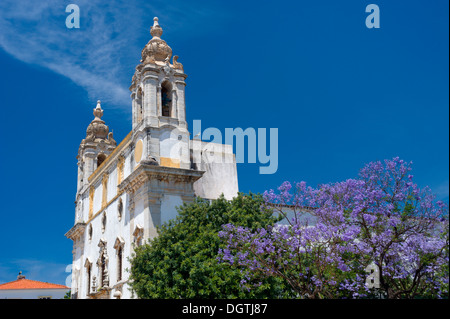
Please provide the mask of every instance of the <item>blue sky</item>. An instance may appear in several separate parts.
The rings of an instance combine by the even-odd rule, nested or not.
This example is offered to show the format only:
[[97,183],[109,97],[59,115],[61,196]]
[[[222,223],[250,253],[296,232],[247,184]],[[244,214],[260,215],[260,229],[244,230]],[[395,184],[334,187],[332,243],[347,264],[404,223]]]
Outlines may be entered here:
[[[72,241],[63,236],[73,226],[76,188],[76,158],[78,147],[93,116],[91,112],[99,98],[105,111],[103,118],[114,132],[116,141],[122,140],[131,129],[131,102],[128,89],[142,49],[151,37],[149,31],[156,15],[164,31],[163,38],[172,48],[188,74],[186,96],[188,124],[192,130],[192,120],[202,120],[202,128],[215,127],[224,132],[226,128],[278,128],[278,171],[272,175],[259,175],[259,164],[238,164],[239,189],[244,192],[259,192],[276,187],[284,181],[305,181],[311,185],[338,181],[357,176],[358,170],[367,162],[398,156],[413,163],[415,180],[421,187],[429,185],[439,199],[448,200],[449,186],[448,11],[449,1],[350,0],[278,1],[195,0],[183,1],[53,1],[1,0],[0,5],[0,95],[3,114],[0,118],[1,221],[0,226],[0,283],[14,280],[21,269],[29,279],[65,284],[66,267],[72,260]],[[367,29],[365,7],[371,3],[378,4],[381,14],[381,29]],[[79,4],[81,14],[80,29],[67,29],[65,7],[71,3]]]

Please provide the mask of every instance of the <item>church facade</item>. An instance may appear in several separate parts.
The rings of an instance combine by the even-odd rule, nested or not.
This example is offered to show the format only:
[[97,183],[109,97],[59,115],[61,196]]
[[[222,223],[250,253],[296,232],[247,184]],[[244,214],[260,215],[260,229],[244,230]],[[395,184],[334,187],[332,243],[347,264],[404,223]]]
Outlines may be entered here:
[[73,240],[73,255],[71,291],[73,298],[87,299],[135,298],[129,287],[127,269],[129,265],[128,259],[134,248],[157,236],[156,228],[177,215],[176,207],[200,197],[213,200],[222,194],[229,200],[237,195],[238,189],[236,162],[232,146],[204,142],[195,138],[191,140],[186,120],[185,88],[187,76],[177,56],[172,56],[172,49],[161,38],[163,31],[156,17],[151,32],[152,38],[143,49],[141,62],[136,68],[131,85],[132,131],[118,144],[102,118],[104,111],[99,100],[93,112],[94,118],[88,127],[78,151],[78,175],[74,226],[66,233],[66,237]]

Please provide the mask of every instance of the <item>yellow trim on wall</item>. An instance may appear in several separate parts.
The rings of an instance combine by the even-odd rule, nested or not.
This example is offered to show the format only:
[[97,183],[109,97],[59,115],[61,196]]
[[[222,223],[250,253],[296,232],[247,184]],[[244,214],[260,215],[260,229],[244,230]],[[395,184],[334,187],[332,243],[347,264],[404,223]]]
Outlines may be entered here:
[[117,185],[121,185],[119,184],[123,181],[124,171],[124,164],[125,158],[123,156],[119,156],[117,168],[118,172],[117,179]]
[[92,185],[89,189],[89,218],[91,218],[93,213],[94,197],[95,189]]
[[89,177],[88,180],[91,183],[95,178],[101,170],[102,170],[106,167],[111,164],[111,163],[115,157],[125,146],[130,140],[132,135],[132,130],[122,141],[113,151],[102,163]]
[[121,191],[113,198],[103,207],[97,212],[96,211],[95,215],[90,215],[88,221],[85,223],[88,224],[101,213],[103,212],[115,201],[125,192],[123,191]]
[[135,162],[138,163],[141,161],[143,152],[143,140],[141,139],[136,142],[134,153]]
[[168,158],[164,157],[160,157],[160,165],[162,166],[176,168],[180,168],[180,160],[176,159]]
[[102,208],[104,208],[105,207],[107,203],[107,199],[108,187],[107,188],[109,176],[108,174],[104,174],[103,176],[102,183]]

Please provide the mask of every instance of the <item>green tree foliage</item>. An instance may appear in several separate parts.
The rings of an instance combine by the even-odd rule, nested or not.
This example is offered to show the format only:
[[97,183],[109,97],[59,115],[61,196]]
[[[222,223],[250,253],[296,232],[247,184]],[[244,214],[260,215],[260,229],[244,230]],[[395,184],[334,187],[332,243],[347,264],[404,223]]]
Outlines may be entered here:
[[163,225],[158,231],[159,235],[146,244],[136,248],[130,260],[131,267],[130,272],[131,286],[139,298],[267,298],[281,297],[282,286],[280,280],[272,278],[265,279],[257,289],[248,290],[240,284],[245,281],[244,275],[239,268],[225,263],[219,263],[217,258],[219,249],[225,248],[225,243],[219,238],[218,234],[222,229],[221,225],[230,223],[255,230],[273,224],[278,220],[271,212],[262,208],[263,200],[260,195],[251,194],[247,195],[240,194],[231,201],[226,200],[223,196],[211,202],[206,200],[197,199],[192,203],[184,205],[178,208],[178,217]]

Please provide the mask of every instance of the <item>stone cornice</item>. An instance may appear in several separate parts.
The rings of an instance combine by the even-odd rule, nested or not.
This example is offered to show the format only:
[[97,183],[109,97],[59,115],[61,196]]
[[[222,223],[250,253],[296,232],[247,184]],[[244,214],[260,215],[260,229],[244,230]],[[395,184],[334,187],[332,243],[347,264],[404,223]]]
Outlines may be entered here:
[[65,238],[66,237],[73,240],[74,241],[78,238],[83,235],[86,227],[86,223],[82,222],[78,222],[65,234]]
[[204,173],[203,171],[199,171],[186,169],[166,167],[154,165],[150,165],[141,163],[136,168],[118,187],[120,191],[124,191],[128,193],[134,193],[148,181],[154,181],[172,183],[193,183],[202,177]]

